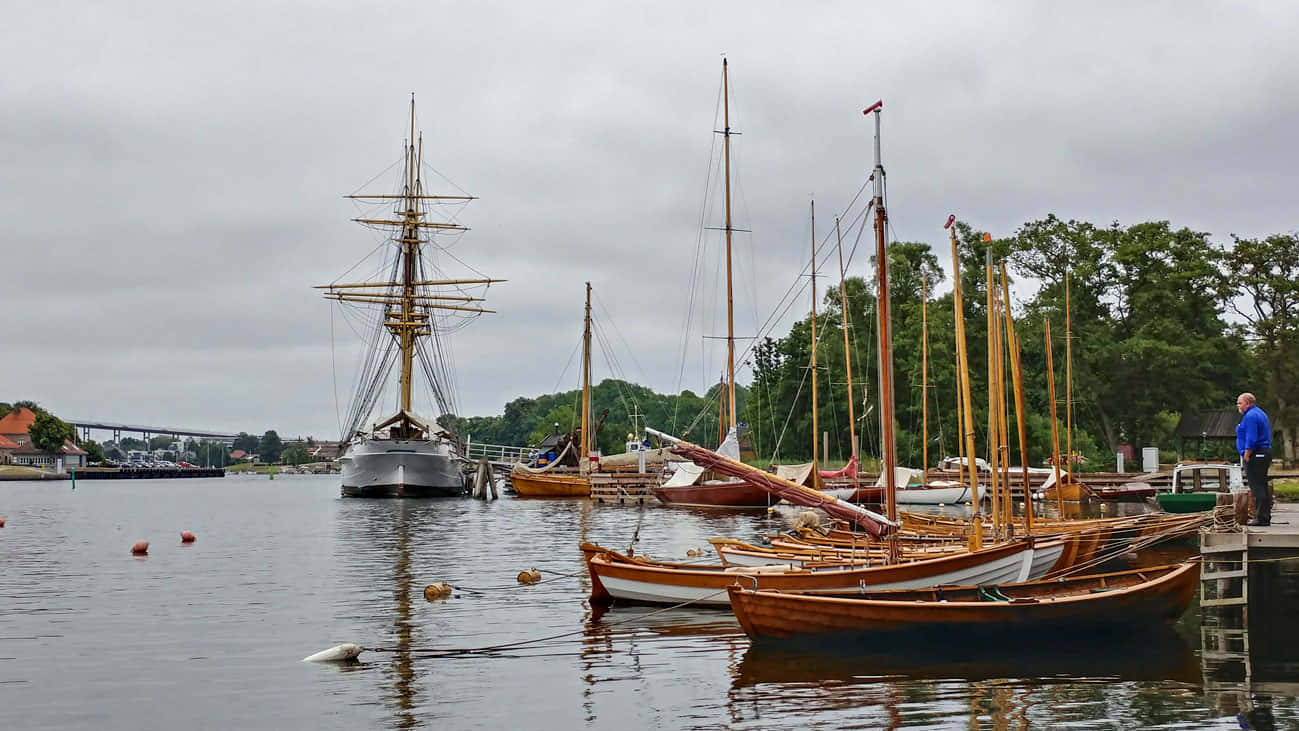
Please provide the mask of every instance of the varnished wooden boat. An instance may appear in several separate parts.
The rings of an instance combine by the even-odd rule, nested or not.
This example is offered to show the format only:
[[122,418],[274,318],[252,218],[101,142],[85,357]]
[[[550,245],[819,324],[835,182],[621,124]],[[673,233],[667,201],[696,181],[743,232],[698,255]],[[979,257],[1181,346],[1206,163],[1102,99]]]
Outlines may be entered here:
[[1196,594],[1200,565],[1197,559],[1180,564],[1074,578],[983,586],[942,587],[920,590],[882,591],[873,590],[835,595],[796,592],[752,585],[746,577],[729,587],[729,597],[738,620],[751,637],[785,637],[832,634],[859,634],[874,637],[924,636],[929,638],[950,635],[965,638],[1003,636],[1026,637],[1025,632],[1133,629],[1177,620],[1186,610]]
[[[880,563],[890,554],[888,545],[878,541],[870,543],[863,542],[854,547],[802,543],[792,538],[771,538],[769,546],[758,546],[734,539],[712,538],[710,542],[722,563],[728,566],[760,566],[774,564],[791,564],[796,565],[830,563]],[[899,539],[900,556],[906,560],[935,557],[968,550],[968,544],[964,541],[947,540],[935,541]]]
[[632,557],[589,543],[582,543],[592,587],[590,599],[593,605],[617,602],[676,604],[687,602],[699,605],[727,606],[726,588],[740,575],[764,588],[818,592],[857,590],[867,587],[892,588],[924,587],[945,584],[996,583],[1037,578],[1053,570],[1073,565],[1077,556],[1070,542],[1059,539],[1035,542],[1019,541],[943,557],[888,565],[804,567],[783,566],[735,567],[659,562]]
[[529,472],[516,469],[511,472],[511,484],[518,497],[590,497],[590,475],[573,472]]

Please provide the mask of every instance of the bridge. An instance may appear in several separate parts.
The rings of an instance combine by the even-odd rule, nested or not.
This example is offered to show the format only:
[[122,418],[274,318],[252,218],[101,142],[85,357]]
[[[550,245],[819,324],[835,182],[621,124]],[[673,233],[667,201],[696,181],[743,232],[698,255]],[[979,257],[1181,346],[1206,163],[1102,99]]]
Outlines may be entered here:
[[177,439],[181,437],[193,437],[231,444],[239,435],[211,430],[191,429],[163,426],[153,426],[118,423],[98,420],[70,419],[62,420],[81,432],[83,439],[89,439],[90,430],[111,431],[115,442],[120,440],[122,432],[142,434],[145,441],[154,435],[170,435]]

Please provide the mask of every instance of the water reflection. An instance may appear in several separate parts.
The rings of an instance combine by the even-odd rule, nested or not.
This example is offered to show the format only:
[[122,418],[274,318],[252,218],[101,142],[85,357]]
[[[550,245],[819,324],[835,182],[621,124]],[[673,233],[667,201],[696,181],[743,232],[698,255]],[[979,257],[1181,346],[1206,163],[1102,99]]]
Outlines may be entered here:
[[1299,597],[1299,572],[1292,555],[1251,553],[1248,593],[1250,601],[1247,609],[1231,606],[1203,608],[1200,618],[1203,681],[1210,700],[1224,716],[1234,716],[1240,728],[1269,729],[1277,727],[1273,711],[1274,697],[1294,698],[1299,695],[1299,637],[1292,631],[1290,613]]
[[1196,685],[1201,681],[1200,667],[1193,650],[1183,637],[1168,627],[1158,627],[1140,635],[1138,641],[1110,642],[1104,635],[1068,642],[1058,637],[1033,637],[1028,645],[996,646],[966,643],[955,637],[934,638],[934,642],[913,644],[902,647],[874,647],[863,641],[754,641],[733,673],[734,687],[824,681],[853,685],[878,683],[893,678],[937,680],[1040,679],[1170,680]]

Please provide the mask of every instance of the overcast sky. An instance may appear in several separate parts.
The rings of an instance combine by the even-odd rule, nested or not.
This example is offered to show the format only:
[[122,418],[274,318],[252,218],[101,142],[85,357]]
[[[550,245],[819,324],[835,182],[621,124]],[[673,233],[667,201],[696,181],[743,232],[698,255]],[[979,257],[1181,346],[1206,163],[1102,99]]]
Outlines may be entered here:
[[[461,414],[496,415],[510,399],[577,387],[579,374],[567,363],[580,335],[583,281],[592,281],[602,326],[618,340],[619,368],[596,367],[663,392],[706,389],[724,366],[702,346],[710,326],[683,329],[689,302],[706,315],[720,286],[707,271],[690,284],[701,226],[721,226],[720,212],[704,217],[723,53],[730,61],[737,227],[753,230],[737,240],[737,331],[751,335],[766,321],[807,260],[809,199],[816,197],[820,238],[870,173],[872,125],[860,110],[883,98],[883,154],[894,235],[947,247],[941,226],[949,213],[998,236],[1051,213],[1101,224],[1165,220],[1228,239],[1294,231],[1299,119],[1299,7],[1289,3],[1020,3],[508,2],[50,2],[8,3],[0,27],[0,313],[0,400],[33,399],[63,417],[336,438],[356,356],[357,339],[311,285],[334,281],[375,245],[373,233],[349,221],[357,209],[345,199],[399,159],[413,91],[428,164],[478,199],[458,214],[473,229],[456,242],[455,254],[481,272],[510,281],[490,289],[490,314],[453,337]],[[862,255],[848,273],[865,275]],[[434,192],[457,192],[431,179]]]

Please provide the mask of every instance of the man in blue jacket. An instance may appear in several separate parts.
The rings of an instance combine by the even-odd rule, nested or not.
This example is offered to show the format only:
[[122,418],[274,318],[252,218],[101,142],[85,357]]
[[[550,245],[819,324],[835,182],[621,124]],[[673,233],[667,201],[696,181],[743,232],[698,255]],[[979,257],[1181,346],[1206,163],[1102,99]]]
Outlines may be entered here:
[[1255,396],[1251,393],[1243,393],[1238,396],[1236,403],[1242,418],[1236,428],[1238,449],[1244,464],[1247,483],[1255,501],[1255,518],[1248,523],[1252,526],[1270,526],[1272,502],[1267,476],[1271,461],[1271,428],[1267,415],[1257,406]]

